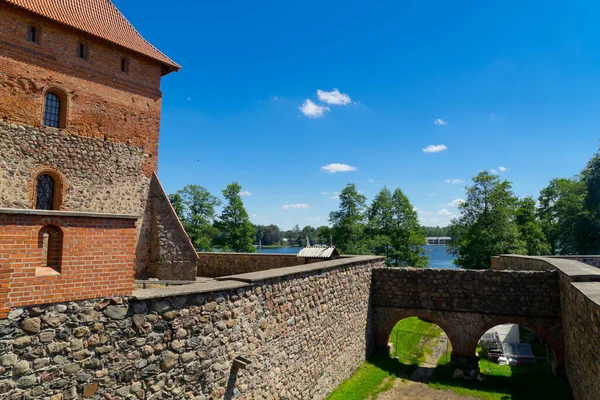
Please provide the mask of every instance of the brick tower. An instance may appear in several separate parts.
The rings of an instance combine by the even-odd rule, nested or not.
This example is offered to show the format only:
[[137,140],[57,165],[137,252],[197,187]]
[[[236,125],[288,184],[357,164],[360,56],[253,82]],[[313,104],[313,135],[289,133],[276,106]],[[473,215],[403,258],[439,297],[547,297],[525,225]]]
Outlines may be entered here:
[[161,77],[181,68],[144,39],[109,0],[0,0],[0,315],[16,306],[127,294],[133,289],[133,278],[194,279],[197,255],[173,211],[156,175],[161,107]]

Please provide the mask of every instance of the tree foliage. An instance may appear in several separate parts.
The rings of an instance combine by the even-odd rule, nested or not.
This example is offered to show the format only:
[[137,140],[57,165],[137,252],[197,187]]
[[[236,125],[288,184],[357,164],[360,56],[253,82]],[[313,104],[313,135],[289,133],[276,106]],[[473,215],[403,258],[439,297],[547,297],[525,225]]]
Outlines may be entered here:
[[242,187],[236,182],[232,182],[222,192],[227,202],[215,224],[216,228],[219,230],[218,243],[220,247],[227,251],[242,252],[254,252],[255,250],[253,243],[255,233],[254,228],[250,222],[249,217],[244,207],[240,192]]
[[342,252],[348,254],[366,254],[366,250],[364,241],[365,221],[366,198],[363,194],[359,193],[354,184],[348,184],[340,193],[340,204],[338,210],[331,212],[329,218],[332,227],[331,229],[335,246]]
[[213,247],[213,241],[218,232],[213,225],[215,217],[215,207],[220,206],[220,200],[203,187],[198,185],[187,185],[181,190],[169,196],[172,205],[183,226],[195,247],[201,251],[210,251]]
[[425,255],[424,247],[425,241],[425,234],[419,223],[416,211],[402,191],[398,188],[393,193],[385,186],[376,196],[367,212],[367,229],[368,245],[372,253],[386,256],[387,265],[417,267],[427,267],[429,258]]
[[425,233],[426,237],[448,237],[450,232],[449,231],[449,227],[442,227],[436,226],[434,227],[424,226],[422,227]]
[[542,229],[540,222],[536,216],[535,200],[531,197],[527,197],[519,201],[515,214],[515,220],[519,228],[520,236],[525,248],[525,254],[537,256],[548,254],[550,251],[550,247]]
[[480,269],[489,268],[491,263],[491,257],[506,253],[521,254],[525,251],[525,246],[520,237],[519,228],[515,221],[515,213],[518,201],[511,189],[511,184],[507,181],[501,181],[497,175],[493,175],[485,170],[473,178],[473,185],[466,188],[467,200],[458,207],[461,213],[459,218],[452,221],[450,228],[451,241],[448,245],[448,251],[456,257],[454,263],[468,269]]
[[550,254],[578,254],[582,253],[581,237],[586,219],[584,206],[586,194],[586,186],[577,178],[557,178],[552,180],[548,186],[540,192],[538,214],[541,222],[541,226],[550,247]]

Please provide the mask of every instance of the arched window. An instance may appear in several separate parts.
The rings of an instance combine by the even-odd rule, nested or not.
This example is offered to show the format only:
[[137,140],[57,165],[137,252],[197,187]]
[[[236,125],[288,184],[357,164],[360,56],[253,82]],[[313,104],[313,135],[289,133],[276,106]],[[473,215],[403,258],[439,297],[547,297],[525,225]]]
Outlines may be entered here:
[[44,114],[44,125],[51,127],[57,128],[61,127],[61,111],[62,103],[60,98],[55,93],[49,92],[46,95]]
[[41,267],[36,270],[36,275],[47,275],[56,274],[61,272],[63,240],[63,232],[59,227],[52,225],[46,225],[39,230],[38,237],[38,247],[42,249],[41,262]]
[[55,182],[53,178],[49,175],[45,174],[42,174],[38,176],[36,184],[36,209],[45,210],[51,210],[54,208]]

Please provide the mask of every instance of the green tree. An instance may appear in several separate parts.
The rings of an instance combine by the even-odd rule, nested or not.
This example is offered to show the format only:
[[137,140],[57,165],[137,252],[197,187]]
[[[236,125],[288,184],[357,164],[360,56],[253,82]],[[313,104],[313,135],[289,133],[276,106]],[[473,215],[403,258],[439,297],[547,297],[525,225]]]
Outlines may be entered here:
[[572,179],[562,178],[554,178],[548,186],[540,192],[538,213],[540,224],[550,247],[550,254],[580,254],[582,250],[581,237],[586,220],[584,204],[586,197],[586,185],[576,177]]
[[370,252],[377,255],[381,255],[386,257],[386,264],[390,265],[393,264],[393,252],[391,239],[394,232],[395,224],[393,212],[393,204],[392,193],[385,185],[377,194],[373,200],[371,205],[366,213],[367,219],[367,228],[366,230],[367,242]]
[[279,227],[273,224],[272,224],[265,227],[265,231],[264,244],[269,245],[275,245],[280,244],[282,238],[282,234]]
[[398,187],[393,193],[385,186],[375,197],[367,213],[368,222],[367,226],[368,246],[374,254],[386,256],[387,265],[418,267],[426,267],[429,263],[423,247],[425,243],[425,234],[419,223],[417,214],[407,197]]
[[580,237],[580,248],[583,254],[600,254],[600,151],[599,149],[588,162],[581,174],[581,179],[586,188],[586,192],[584,202],[585,212],[582,231]]
[[317,228],[317,243],[324,245],[330,245],[331,243],[331,228],[325,225],[324,225]]
[[447,237],[449,234],[449,227],[440,227],[438,226],[434,227],[430,227],[424,226],[422,227],[425,232],[426,237]]
[[256,248],[252,245],[254,238],[254,230],[244,206],[240,193],[241,187],[238,183],[234,181],[223,190],[223,194],[227,202],[219,218],[214,224],[219,231],[219,243],[226,251],[245,252],[254,252]]
[[515,221],[515,212],[518,200],[512,191],[510,181],[500,181],[499,177],[483,170],[473,180],[473,185],[466,188],[467,200],[458,207],[461,213],[460,218],[452,220],[450,227],[451,242],[447,245],[448,251],[456,257],[454,263],[464,268],[471,269],[482,269],[489,268],[491,264],[491,257],[506,253],[521,254],[525,252],[525,247],[520,238],[519,229]]
[[535,200],[531,197],[527,197],[519,201],[518,206],[515,212],[515,220],[519,228],[521,238],[524,243],[527,255],[532,255],[537,256],[547,254],[550,252],[550,247],[541,227],[540,222],[536,216],[536,211]]
[[261,244],[266,245],[264,238],[266,234],[266,227],[262,225],[253,225],[254,231],[255,231],[255,235],[254,244],[258,245]]
[[168,196],[175,211],[196,249],[203,251],[209,251],[213,248],[212,244],[217,232],[213,225],[215,217],[215,207],[220,206],[220,200],[203,187],[198,185],[187,185],[181,190]]
[[354,184],[349,184],[340,192],[340,202],[339,209],[330,213],[329,220],[332,225],[332,233],[335,246],[342,252],[348,254],[363,254],[367,251],[365,247],[364,238],[365,225],[364,222],[365,218],[364,214],[366,197],[358,192]]
[[392,257],[396,266],[426,267],[429,261],[425,253],[424,247],[426,240],[425,234],[419,223],[417,212],[401,189],[397,188],[394,192],[392,198],[393,212],[395,223],[395,228],[391,240],[393,251]]

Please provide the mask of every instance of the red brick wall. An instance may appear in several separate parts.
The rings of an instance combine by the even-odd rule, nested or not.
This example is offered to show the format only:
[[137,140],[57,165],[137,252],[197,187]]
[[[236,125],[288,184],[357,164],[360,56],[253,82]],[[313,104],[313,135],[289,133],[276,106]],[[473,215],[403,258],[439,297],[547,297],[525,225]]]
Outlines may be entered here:
[[[161,106],[160,82],[162,67],[158,62],[69,28],[0,2],[0,117],[7,122],[39,127],[42,123],[43,99],[44,90],[52,86],[61,88],[68,94],[66,131],[73,134],[142,147],[149,156],[144,164],[144,172],[148,176],[157,169],[158,143]],[[40,28],[40,44],[27,41],[27,29],[33,23]],[[87,61],[77,55],[78,43],[82,40],[88,44],[89,54]],[[120,70],[120,60],[124,56],[130,59],[128,75]]]
[[[33,215],[0,214],[0,318],[5,316],[8,308],[29,305],[124,295],[130,294],[133,289],[136,240],[136,221],[131,219],[72,217],[52,217]],[[63,231],[63,243],[60,274],[40,276],[35,273],[41,271],[43,257],[39,237],[40,229],[47,225],[54,225]]]

